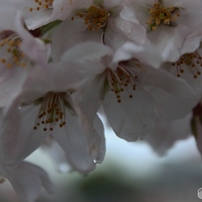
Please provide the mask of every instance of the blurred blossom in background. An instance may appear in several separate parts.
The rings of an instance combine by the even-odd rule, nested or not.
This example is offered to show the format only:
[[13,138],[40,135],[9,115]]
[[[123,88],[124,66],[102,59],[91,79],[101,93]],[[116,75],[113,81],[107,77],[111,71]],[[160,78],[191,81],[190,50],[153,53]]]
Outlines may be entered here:
[[[97,169],[85,176],[74,172],[69,172],[63,173],[57,172],[48,155],[42,150],[38,150],[31,155],[27,160],[35,163],[39,165],[47,171],[57,186],[57,194],[51,196],[42,191],[40,197],[35,201],[38,202],[110,202],[132,202],[136,201],[141,202],[154,202],[158,201],[165,202],[180,202],[201,201],[197,196],[197,190],[202,187],[202,179],[201,158],[195,146],[195,141],[193,137],[176,142],[173,148],[169,150],[163,158],[156,155],[148,144],[140,141],[133,143],[129,143],[116,137],[112,130],[107,129],[106,134],[106,142],[107,150],[105,160],[101,165],[97,165]],[[20,201],[8,181],[1,185],[0,192],[0,202],[19,202]],[[61,169],[68,171],[68,167],[62,165]]]

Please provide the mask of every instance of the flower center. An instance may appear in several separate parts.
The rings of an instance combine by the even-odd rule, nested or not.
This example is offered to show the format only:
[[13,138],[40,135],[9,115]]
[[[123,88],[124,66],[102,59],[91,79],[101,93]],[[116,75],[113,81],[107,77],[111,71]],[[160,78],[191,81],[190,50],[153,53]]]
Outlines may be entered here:
[[29,10],[31,13],[33,10],[37,10],[38,11],[42,9],[52,9],[53,8],[52,4],[53,5],[54,0],[34,0],[35,4],[36,2],[36,7],[30,7]]
[[188,54],[186,54],[180,57],[180,58],[177,62],[173,63],[172,64],[173,67],[174,65],[177,69],[177,76],[180,77],[184,72],[185,71],[182,65],[184,65],[188,66],[192,73],[195,79],[196,78],[200,75],[201,75],[201,70],[200,72],[199,68],[202,67],[202,58],[197,51],[196,52]]
[[179,10],[179,9],[175,7],[171,7],[167,8],[163,7],[161,3],[155,3],[153,6],[153,8],[149,9],[149,12],[150,16],[147,22],[147,23],[152,31],[156,30],[157,28],[160,24],[169,25],[177,19],[175,18],[180,16],[179,12],[175,12]]
[[131,88],[133,91],[136,90],[138,76],[135,73],[135,68],[140,68],[140,66],[139,61],[135,60],[136,65],[132,67],[131,66],[127,66],[123,63],[120,63],[116,70],[114,71],[110,69],[107,69],[107,77],[110,88],[115,94],[117,98],[117,102],[120,103],[121,101],[121,97],[120,93],[124,91],[124,90],[127,91],[128,95],[129,98],[133,98],[133,96],[131,93]]
[[20,47],[22,40],[16,33],[13,33],[8,36],[2,39],[1,38],[0,44],[0,48],[2,52],[2,56],[0,60],[2,64],[4,64],[7,68],[11,68],[13,66],[17,66],[26,67],[27,63],[27,59],[23,53],[21,51],[19,47]]
[[[89,8],[84,10],[80,11],[77,12],[76,15],[77,16],[84,19],[84,24],[87,25],[88,30],[92,31],[96,31],[100,29],[105,27],[107,23],[108,17],[109,19],[110,14],[106,9],[93,5],[92,4]],[[74,17],[72,17],[72,20],[74,20]]]
[[53,124],[57,123],[60,126],[58,127],[62,127],[66,124],[65,117],[65,105],[67,105],[66,101],[65,100],[65,93],[58,93],[48,92],[45,97],[37,99],[35,102],[35,104],[41,103],[41,107],[40,107],[38,115],[36,119],[35,124],[33,128],[36,130],[38,126],[42,125],[43,126],[43,130],[46,131],[47,131],[48,128],[51,132],[53,129]]

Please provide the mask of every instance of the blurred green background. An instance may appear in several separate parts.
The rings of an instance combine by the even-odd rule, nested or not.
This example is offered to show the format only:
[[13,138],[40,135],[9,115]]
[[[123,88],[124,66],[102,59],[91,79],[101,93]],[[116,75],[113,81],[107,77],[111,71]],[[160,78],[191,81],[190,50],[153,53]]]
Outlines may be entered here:
[[[97,169],[85,176],[75,172],[61,173],[57,172],[48,156],[42,151],[37,151],[30,156],[28,160],[37,164],[44,168],[48,173],[57,187],[57,194],[50,196],[42,191],[36,202],[137,202],[193,202],[201,201],[197,196],[197,190],[202,187],[202,180],[201,157],[196,148],[194,140],[191,136],[188,140],[178,141],[172,149],[168,152],[166,156],[162,157],[157,156],[147,144],[142,142],[130,143],[120,139],[110,132],[107,137],[107,148],[105,160],[101,165],[97,165]],[[8,181],[0,186],[0,202],[20,202]]]

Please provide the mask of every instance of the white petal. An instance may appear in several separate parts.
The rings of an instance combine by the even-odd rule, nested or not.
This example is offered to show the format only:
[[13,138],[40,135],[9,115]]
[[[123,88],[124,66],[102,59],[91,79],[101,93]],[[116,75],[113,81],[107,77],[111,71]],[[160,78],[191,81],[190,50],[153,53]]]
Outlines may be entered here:
[[188,138],[189,137],[191,133],[190,122],[192,115],[193,114],[188,114],[187,116],[182,119],[171,121],[163,120],[162,117],[158,117],[156,121],[156,126],[154,131],[148,135],[146,136],[144,140],[148,142],[155,152],[156,152],[161,156],[166,154],[166,153],[177,141]]
[[63,55],[61,61],[56,63],[51,63],[50,66],[51,70],[52,68],[51,76],[52,74],[51,80],[55,80],[55,85],[62,91],[63,88],[65,90],[70,89],[74,91],[76,90],[83,85],[86,81],[86,80],[90,80],[96,76],[104,71],[107,67],[108,63],[107,58],[111,56],[111,50],[107,47],[101,44],[94,42],[89,42],[87,43],[83,43],[72,48]]
[[8,121],[6,122],[1,131],[1,143],[2,151],[0,155],[1,155],[2,161],[4,165],[14,165],[18,164],[25,158],[38,148],[42,143],[48,134],[48,132],[43,131],[43,129],[39,127],[35,131],[33,128],[35,125],[35,121],[38,115],[39,107],[33,106],[26,106],[28,107],[23,107],[14,111],[13,112],[12,116],[10,116]]
[[[63,22],[54,30],[52,38],[52,52],[53,60],[57,61],[61,58],[62,54],[64,59],[65,56],[63,54],[71,47],[84,42],[92,41],[96,41],[100,43],[101,43],[102,35],[102,30],[96,31],[89,31],[84,23],[83,19],[75,19],[74,21],[71,20],[67,20]],[[73,57],[79,59],[81,51],[83,51],[83,48]],[[86,47],[85,51],[86,51],[90,50]],[[93,53],[96,54],[96,52]]]
[[66,125],[61,128],[57,126],[54,127],[54,131],[52,133],[54,139],[58,142],[65,152],[68,159],[68,161],[73,168],[74,169],[82,173],[87,173],[95,169],[95,164],[94,160],[91,155],[88,146],[88,144],[84,135],[81,127],[78,121],[78,119],[75,115],[71,115],[67,110],[66,115]]
[[139,82],[140,83],[142,87],[148,86],[152,86],[163,89],[165,91],[173,95],[184,97],[187,97],[195,95],[194,91],[193,90],[188,83],[183,80],[173,76],[165,71],[164,70],[156,69],[146,66],[142,68],[145,69],[145,73],[143,72],[142,74],[138,74]]
[[139,138],[143,138],[149,131],[153,130],[154,126],[154,107],[153,102],[151,97],[148,93],[139,90],[135,90],[133,94],[133,98],[129,98],[127,92],[121,94],[121,103],[118,103],[114,93],[108,92],[105,99],[103,103],[103,107],[108,120],[111,126],[117,135],[118,136],[128,141],[134,141]]
[[162,89],[156,87],[148,86],[143,89],[145,89],[152,94],[151,95],[154,99],[156,107],[162,117],[168,120],[180,119],[186,116],[199,101],[199,99],[197,95],[196,96],[192,95],[193,96],[184,97],[173,95],[168,93]]
[[[86,138],[92,155],[96,161],[96,162],[100,163],[104,159],[105,151],[105,142],[104,131],[103,126],[100,120],[97,116],[96,114],[101,104],[102,98],[102,92],[103,92],[105,76],[101,75],[96,77],[93,81],[86,84],[83,88],[79,89],[79,91],[73,94],[74,104],[76,112],[77,111],[83,130],[84,135],[85,133],[85,138]],[[95,129],[93,128],[95,125]]]
[[22,202],[34,202],[37,198],[39,194],[42,187],[43,186],[49,193],[53,193],[55,188],[54,187],[49,178],[46,172],[39,167],[29,163],[24,162],[19,165],[19,166],[15,168],[7,167],[1,167],[0,170],[2,175],[8,179],[19,196]]
[[170,61],[172,62],[177,60],[182,54],[183,49],[182,48],[185,40],[187,36],[191,33],[191,29],[183,25],[178,25],[175,27],[169,27],[164,25],[157,27],[157,30],[149,32],[148,37],[152,44],[157,47],[158,50],[161,54],[165,62],[166,61]]

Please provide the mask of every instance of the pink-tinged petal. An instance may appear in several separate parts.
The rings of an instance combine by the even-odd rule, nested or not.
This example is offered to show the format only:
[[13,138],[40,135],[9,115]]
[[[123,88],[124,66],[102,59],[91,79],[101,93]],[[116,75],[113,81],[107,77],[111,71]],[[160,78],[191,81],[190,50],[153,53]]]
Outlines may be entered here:
[[50,137],[49,137],[45,140],[43,145],[40,147],[41,151],[45,153],[50,158],[53,163],[53,168],[54,166],[55,171],[63,173],[68,173],[72,171],[73,170],[66,156],[64,151],[61,147],[54,139],[51,135]]
[[54,1],[53,6],[54,8],[53,15],[56,16],[56,19],[60,19],[63,20],[68,18],[69,17],[71,18],[74,13],[75,12],[79,10],[80,9],[87,8],[94,2],[91,0],[57,0],[59,1]]
[[145,72],[141,73],[143,74],[138,74],[139,82],[140,82],[142,87],[151,86],[162,89],[172,95],[175,95],[179,97],[190,97],[195,95],[194,91],[193,90],[189,84],[185,81],[176,77],[175,77],[163,70],[151,68],[151,67],[146,66],[142,68],[144,69],[145,67]]
[[199,48],[200,43],[202,39],[202,34],[200,32],[196,31],[197,32],[192,33],[186,37],[185,41],[184,41],[181,54],[190,53],[194,52],[197,48]]
[[[2,67],[1,76],[0,81],[4,82],[0,84],[0,106],[3,107],[4,107],[10,102],[14,95],[18,94],[21,90],[22,84],[26,77],[28,72],[27,69],[19,68],[8,68]],[[1,64],[0,67],[1,69]]]
[[120,16],[124,21],[120,21],[120,23],[118,27],[122,29],[121,30],[125,31],[126,36],[128,36],[128,39],[132,40],[132,41],[137,43],[142,44],[145,42],[146,38],[146,30],[138,21],[136,17],[134,12],[131,11],[131,8],[126,7],[121,11]]
[[0,85],[1,85],[7,81],[7,80],[11,78],[11,77],[14,73],[15,72],[15,68],[6,68],[4,65],[0,64]]
[[[106,46],[97,42],[91,42],[93,41],[89,42],[81,43],[78,45],[73,47],[69,50],[66,51],[62,56],[61,61],[65,62],[66,61],[68,60],[73,61],[71,60],[75,61],[75,64],[88,65],[86,64],[92,65],[102,61],[103,58],[107,56],[111,56],[112,54],[112,50]],[[104,71],[101,69],[95,68],[91,66],[91,67],[86,66],[85,71],[93,72],[94,74],[98,74]],[[76,62],[75,60],[76,57]]]
[[79,118],[75,115],[70,114],[69,111],[66,111],[66,125],[61,128],[56,125],[54,128],[53,132],[51,132],[54,139],[58,142],[65,152],[67,157],[68,161],[72,167],[74,169],[82,173],[87,173],[95,169],[96,166],[94,160],[91,155],[89,150],[87,141],[80,125],[78,119]]
[[95,148],[94,150],[96,163],[102,163],[104,159],[106,151],[106,146],[104,132],[104,128],[102,123],[99,117],[97,116],[96,115],[94,122],[94,127],[96,130],[95,136],[96,135],[98,134],[100,138],[101,139],[94,144]]
[[25,106],[12,112],[13,113],[6,122],[2,125],[1,134],[1,147],[2,151],[0,155],[2,160],[3,165],[14,165],[18,164],[25,158],[38,148],[42,143],[48,134],[48,130],[47,132],[43,131],[43,127],[38,127],[37,130],[34,130],[35,122],[38,116],[39,108],[40,107],[32,105],[30,106]]
[[[22,0],[20,1],[18,0],[17,4],[16,2],[16,7],[23,11],[23,15],[25,18],[26,26],[30,29],[28,30],[33,30],[38,28],[51,22],[52,21],[57,20],[56,16],[53,15],[53,11],[54,11],[53,5],[50,5],[49,3],[49,8],[45,8],[42,6],[44,6],[43,2],[40,6],[40,3],[36,1],[32,1]],[[38,8],[40,9],[37,9]]]
[[23,84],[21,92],[20,91],[19,96],[22,102],[25,100],[26,101],[33,101],[44,95],[49,91],[56,91],[55,86],[52,80],[51,79],[50,72],[52,72],[47,70],[49,69],[44,68],[41,66],[35,66],[28,76]]
[[143,138],[147,133],[154,129],[154,104],[151,96],[145,91],[136,90],[132,92],[133,98],[128,98],[128,92],[122,92],[121,97],[121,102],[118,104],[117,99],[113,92],[108,92],[104,100],[103,105],[104,110],[108,120],[115,133],[120,137],[128,141],[135,141],[139,138]]
[[[81,43],[91,41],[95,41],[101,43],[102,39],[102,30],[96,31],[89,31],[83,21],[83,19],[75,19],[74,21],[70,20],[67,20],[63,22],[53,31],[52,40],[52,56],[54,61],[58,61],[65,52],[73,46],[74,46]],[[80,54],[83,49],[78,53],[78,56],[74,54],[74,59],[79,59]],[[85,51],[89,51],[87,47]],[[94,52],[95,56],[96,52]]]
[[120,7],[122,7],[124,3],[122,0],[109,0],[111,1],[106,0],[102,1],[104,0],[94,0],[94,2],[103,2],[103,7],[107,9],[108,10],[109,9],[113,9],[114,12],[114,9],[120,9]]
[[4,120],[6,121],[13,113],[20,104],[20,102],[25,104],[30,103],[31,103],[35,100],[45,95],[47,92],[52,90],[55,91],[55,87],[51,81],[48,72],[44,69],[39,66],[35,66],[33,70],[29,72],[29,74],[23,82],[22,86],[19,87],[18,91],[13,91],[13,93],[12,93],[7,101],[6,105],[3,110]]
[[131,59],[135,57],[133,56],[142,51],[143,51],[144,47],[131,42],[127,42],[125,43],[118,49],[117,50],[114,54],[113,58],[113,62],[117,62],[117,63],[121,61],[126,61]]
[[11,3],[5,0],[1,0],[0,14],[1,18],[0,25],[0,30],[13,30],[15,27],[15,18],[17,13],[17,9],[16,8],[13,4],[14,3]]
[[[201,79],[202,79],[201,75],[197,75],[197,78],[194,78],[194,75],[196,75],[196,72],[199,71],[200,71],[200,64],[197,64],[195,69],[192,67],[182,63],[180,68],[184,70],[184,72],[180,74],[180,79],[181,79],[188,83],[193,89],[196,95],[198,95],[199,100],[200,99],[202,94],[202,84]],[[171,63],[166,63],[161,65],[162,68],[171,74],[176,77],[179,73],[179,69],[177,69],[177,67],[172,65]],[[197,50],[200,56],[201,51],[200,48],[199,50]]]
[[[187,0],[180,0],[182,3],[182,8],[183,6],[186,7],[188,9],[192,10],[194,12],[198,12],[196,11],[201,12],[200,6],[201,8],[202,4],[201,0],[195,0],[191,1]],[[176,4],[176,1],[175,2]]]
[[63,88],[66,92],[66,90],[69,89],[73,91],[77,90],[80,87],[86,82],[86,80],[94,78],[96,76],[101,73],[106,69],[108,64],[106,59],[107,57],[111,57],[111,50],[107,47],[101,44],[94,42],[89,42],[87,43],[83,43],[74,47],[70,49],[64,54],[63,55],[61,61],[56,63],[50,63],[51,73],[51,80],[55,80],[55,82],[54,82],[58,89],[62,90]]
[[162,57],[164,61],[171,61],[171,62],[175,61],[182,55],[183,45],[185,42],[185,38],[189,35],[191,34],[191,29],[183,25],[178,25],[175,27],[162,26],[164,25],[161,26],[160,25],[156,31],[150,31],[148,35],[148,38],[154,46],[156,46]]
[[45,188],[46,192],[53,193],[55,189],[54,185],[52,183],[49,178],[47,174],[44,170],[37,166],[26,162],[22,162],[19,166],[14,168],[10,167],[5,167],[1,166],[0,168],[1,174],[9,180],[20,198],[22,202],[35,202],[39,194],[42,187]]
[[103,126],[100,120],[97,116],[97,112],[101,104],[105,78],[104,74],[99,76],[97,76],[94,80],[89,82],[90,83],[85,83],[85,86],[72,95],[73,97],[74,105],[75,109],[78,114],[83,131],[91,152],[92,157],[93,156],[97,163],[101,163],[104,158],[105,152],[105,142],[104,131]]
[[22,13],[18,12],[15,22],[16,22],[17,32],[22,39],[23,39],[22,43],[20,47],[23,53],[25,53],[33,63],[38,64],[42,65],[40,66],[45,66],[47,62],[47,52],[45,44],[39,39],[34,38],[24,27],[24,20],[22,17]]
[[[51,8],[50,10],[46,10],[41,12],[37,12],[39,11],[30,14],[29,8],[28,7],[24,9],[26,11],[24,12],[23,13],[25,17],[26,26],[31,30],[33,30],[39,28],[39,27],[44,25],[50,22],[51,20],[51,16],[52,12]],[[21,8],[23,6],[22,4]]]
[[156,48],[148,41],[147,41],[143,44],[145,45],[139,45],[132,42],[126,42],[119,48],[115,51],[113,58],[113,62],[127,61],[128,60],[135,58],[139,60],[141,64],[147,64],[151,66],[157,67],[157,68],[161,65],[163,60],[162,59],[160,56],[160,54]]
[[166,154],[169,149],[178,141],[189,137],[191,133],[190,123],[192,115],[193,114],[188,114],[188,115],[181,119],[172,121],[163,120],[162,117],[157,116],[156,122],[156,126],[154,131],[145,137],[144,141],[148,142],[149,144],[157,154],[161,155],[161,156]]
[[112,48],[114,50],[115,50],[128,41],[132,41],[137,44],[141,45],[145,42],[146,38],[146,30],[141,26],[137,24],[133,24],[130,22],[126,21],[121,18],[117,16],[118,17],[110,18],[105,32],[104,39],[105,44]]
[[148,86],[144,88],[144,89],[151,93],[152,96],[155,102],[156,107],[160,115],[161,116],[166,119],[169,120],[180,119],[186,116],[199,101],[199,99],[197,95],[196,96],[192,95],[186,97],[173,95],[168,93],[164,90],[156,87]]
[[146,23],[148,19],[149,15],[149,14],[148,10],[152,7],[155,2],[156,4],[156,0],[149,0],[151,1],[145,0],[126,0],[126,12],[123,12],[122,15],[123,19],[124,18],[129,20],[127,21],[134,22],[134,21],[133,17],[131,20],[130,16],[134,16],[135,17],[135,21],[136,23],[136,19],[141,25],[142,23],[142,26],[147,27]]

